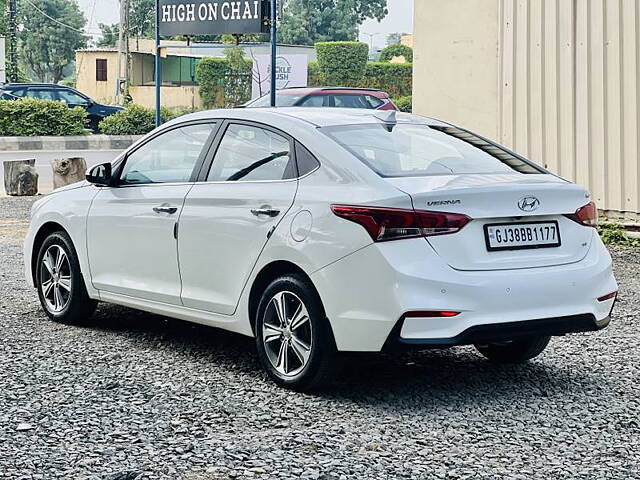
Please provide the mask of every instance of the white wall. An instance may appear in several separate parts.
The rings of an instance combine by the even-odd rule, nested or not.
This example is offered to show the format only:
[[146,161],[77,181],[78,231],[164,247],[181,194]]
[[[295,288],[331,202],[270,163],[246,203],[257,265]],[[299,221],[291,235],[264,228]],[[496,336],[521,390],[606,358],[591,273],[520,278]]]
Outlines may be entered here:
[[640,2],[636,0],[447,0],[421,0],[415,4],[414,111],[449,120],[483,133],[567,178],[588,186],[600,208],[608,210],[611,215],[637,221],[640,210],[640,177],[638,157],[640,150]]

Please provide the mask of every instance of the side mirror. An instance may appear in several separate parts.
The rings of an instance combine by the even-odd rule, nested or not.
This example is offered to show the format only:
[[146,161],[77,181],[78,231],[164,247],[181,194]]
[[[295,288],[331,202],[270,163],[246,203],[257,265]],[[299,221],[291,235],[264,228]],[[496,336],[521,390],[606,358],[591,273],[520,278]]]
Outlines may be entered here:
[[86,176],[86,180],[91,183],[96,185],[103,186],[107,186],[111,185],[112,179],[112,170],[111,163],[104,163],[91,168]]

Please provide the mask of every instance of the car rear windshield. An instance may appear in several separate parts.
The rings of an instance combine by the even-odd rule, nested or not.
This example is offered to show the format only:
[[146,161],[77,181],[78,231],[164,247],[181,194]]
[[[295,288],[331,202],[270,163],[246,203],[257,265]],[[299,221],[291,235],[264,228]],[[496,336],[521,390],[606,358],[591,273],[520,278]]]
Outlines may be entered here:
[[454,127],[411,124],[381,124],[354,125],[327,127],[320,129],[327,135],[352,153],[379,175],[385,177],[401,177],[458,174],[519,173],[528,174],[538,174],[546,172],[512,153],[491,143],[484,139],[465,130]]

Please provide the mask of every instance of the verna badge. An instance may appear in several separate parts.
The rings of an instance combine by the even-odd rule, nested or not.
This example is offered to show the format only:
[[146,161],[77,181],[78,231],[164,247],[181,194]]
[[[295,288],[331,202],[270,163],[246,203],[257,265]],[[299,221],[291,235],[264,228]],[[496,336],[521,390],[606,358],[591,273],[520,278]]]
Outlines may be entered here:
[[533,196],[528,196],[520,199],[517,204],[519,209],[525,212],[531,212],[536,210],[540,206],[540,202],[538,198]]

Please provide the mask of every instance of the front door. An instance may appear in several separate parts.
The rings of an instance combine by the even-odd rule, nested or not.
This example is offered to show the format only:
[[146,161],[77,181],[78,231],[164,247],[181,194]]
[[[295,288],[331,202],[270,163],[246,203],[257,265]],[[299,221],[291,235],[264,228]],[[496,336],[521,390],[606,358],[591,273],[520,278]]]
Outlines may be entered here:
[[98,290],[126,295],[137,298],[179,305],[181,288],[177,254],[176,226],[186,195],[193,184],[193,173],[205,156],[215,125],[211,123],[202,123],[182,126],[168,130],[155,137],[128,155],[122,168],[117,168],[119,181],[117,186],[101,188],[91,205],[87,223],[88,253],[92,283]]
[[234,312],[244,286],[270,234],[292,205],[297,189],[295,161],[291,141],[282,134],[266,127],[240,123],[230,123],[226,128],[205,181],[196,183],[187,195],[180,220],[178,246],[182,284],[182,301],[185,306],[229,315]]

